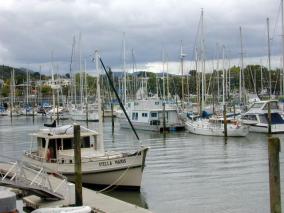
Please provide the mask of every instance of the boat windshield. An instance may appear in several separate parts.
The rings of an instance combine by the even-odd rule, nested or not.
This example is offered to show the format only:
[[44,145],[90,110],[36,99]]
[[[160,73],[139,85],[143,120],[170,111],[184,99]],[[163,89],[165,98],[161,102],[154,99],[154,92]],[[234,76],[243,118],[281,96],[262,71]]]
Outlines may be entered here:
[[[270,102],[271,109],[273,110],[274,109],[278,109],[278,106],[277,102]],[[268,110],[268,104],[266,104],[264,108],[264,110]]]
[[263,103],[254,103],[251,107],[250,109],[258,109],[262,107],[263,105]]

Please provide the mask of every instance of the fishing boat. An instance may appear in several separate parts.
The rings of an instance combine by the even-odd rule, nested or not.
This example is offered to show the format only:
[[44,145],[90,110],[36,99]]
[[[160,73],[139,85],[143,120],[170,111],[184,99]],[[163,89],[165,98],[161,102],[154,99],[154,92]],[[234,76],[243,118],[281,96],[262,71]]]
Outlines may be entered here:
[[268,133],[268,106],[270,103],[271,113],[271,132],[274,133],[283,133],[284,131],[284,121],[282,115],[283,111],[279,108],[278,101],[276,100],[269,100],[265,101],[260,101],[254,102],[252,106],[250,107],[248,111],[241,116],[242,123],[250,127],[250,131],[253,132],[257,132]]
[[[140,188],[143,170],[145,165],[145,160],[148,147],[141,147],[137,150],[128,152],[106,151],[104,149],[103,143],[99,139],[98,132],[81,126],[80,136],[81,134],[81,140],[82,182],[87,184],[102,185],[106,186],[111,185],[135,188]],[[25,152],[23,156],[23,161],[30,163],[39,167],[43,166],[57,172],[61,173],[67,177],[70,181],[74,181],[74,153],[73,144],[74,140],[73,125],[64,125],[66,126],[44,128],[33,134],[32,135],[36,142],[36,147],[32,146],[33,142],[32,140],[30,150]]]
[[[99,76],[97,79],[97,91],[99,122],[98,132],[81,126],[80,132],[81,144],[81,159],[82,163],[81,167],[82,171],[82,182],[86,184],[90,184],[108,186],[116,186],[132,188],[140,188],[148,147],[140,146],[137,150],[120,152],[116,151],[105,151],[104,146],[102,117],[101,108],[100,87]],[[25,152],[23,160],[37,165],[41,167],[43,166],[59,172],[66,176],[70,181],[74,181],[75,172],[74,169],[75,165],[74,158],[74,151],[73,147],[74,141],[74,125],[67,125],[60,127],[52,127],[55,125],[52,125],[48,128],[42,129],[33,135],[37,142],[35,149],[31,147],[29,151]],[[98,54],[96,51],[96,68],[98,71]]]

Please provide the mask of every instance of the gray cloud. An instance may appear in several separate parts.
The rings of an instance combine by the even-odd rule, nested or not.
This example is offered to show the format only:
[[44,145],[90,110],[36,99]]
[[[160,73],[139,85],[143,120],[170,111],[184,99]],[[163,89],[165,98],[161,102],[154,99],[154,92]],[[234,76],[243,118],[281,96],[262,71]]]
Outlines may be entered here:
[[[240,55],[239,25],[243,27],[244,44],[246,56],[263,56],[267,54],[266,33],[266,17],[271,17],[271,36],[273,37],[272,54],[281,54],[280,25],[274,23],[279,23],[280,19],[276,20],[279,9],[280,0],[217,0],[213,1],[207,0],[143,0],[139,1],[123,0],[34,0],[2,0],[0,7],[0,63],[7,64],[36,67],[40,64],[45,64],[46,70],[50,69],[47,64],[51,61],[51,54],[53,50],[54,62],[59,64],[59,69],[67,73],[70,59],[73,35],[82,32],[82,57],[87,59],[89,69],[94,69],[90,55],[98,48],[106,63],[117,68],[121,66],[123,32],[126,32],[127,62],[132,63],[130,49],[134,48],[136,63],[145,64],[161,60],[161,49],[165,49],[171,61],[177,61],[179,57],[180,40],[183,40],[184,50],[188,55],[187,60],[193,60],[193,50],[201,8],[204,8],[204,14],[206,49],[206,58],[211,59],[216,55],[216,43],[223,44],[230,50],[230,56],[236,58]],[[77,57],[74,63],[79,63]]]

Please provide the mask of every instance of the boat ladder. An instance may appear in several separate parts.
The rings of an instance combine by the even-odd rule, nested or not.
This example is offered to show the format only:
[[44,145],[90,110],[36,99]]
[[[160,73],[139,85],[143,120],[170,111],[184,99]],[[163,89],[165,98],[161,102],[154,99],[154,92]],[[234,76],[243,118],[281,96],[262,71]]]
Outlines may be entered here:
[[59,188],[66,188],[67,180],[65,177],[57,173],[51,172],[44,168],[39,168],[26,163],[21,161],[14,162],[0,162],[0,185],[13,188],[17,188],[28,193],[36,195],[44,199],[55,200],[59,200],[64,199],[64,195],[58,192]]

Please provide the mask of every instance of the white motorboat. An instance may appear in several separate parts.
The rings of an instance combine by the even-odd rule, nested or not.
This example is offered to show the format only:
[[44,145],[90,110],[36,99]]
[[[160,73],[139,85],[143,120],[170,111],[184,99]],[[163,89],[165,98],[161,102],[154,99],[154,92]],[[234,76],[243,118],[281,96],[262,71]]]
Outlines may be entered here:
[[269,100],[265,101],[258,101],[253,103],[253,104],[248,111],[241,116],[242,123],[250,127],[250,131],[253,132],[268,133],[268,104],[270,104],[271,108],[271,132],[274,133],[283,133],[284,131],[284,121],[282,116],[281,116],[283,112],[279,107],[278,102],[277,100]]
[[[97,132],[83,127],[80,129],[82,147],[81,150],[82,172],[82,182],[87,184],[104,185],[111,185],[135,188],[140,188],[143,170],[145,165],[145,160],[148,148],[142,146],[137,150],[130,152],[105,151],[103,147],[103,142],[100,142],[99,136]],[[59,127],[41,129],[36,133],[32,134],[36,141],[36,147],[31,147],[30,151],[26,151],[23,157],[23,161],[29,162],[40,167],[43,166],[63,174],[71,181],[74,181],[74,167],[73,130],[73,124]]]

